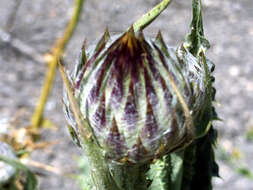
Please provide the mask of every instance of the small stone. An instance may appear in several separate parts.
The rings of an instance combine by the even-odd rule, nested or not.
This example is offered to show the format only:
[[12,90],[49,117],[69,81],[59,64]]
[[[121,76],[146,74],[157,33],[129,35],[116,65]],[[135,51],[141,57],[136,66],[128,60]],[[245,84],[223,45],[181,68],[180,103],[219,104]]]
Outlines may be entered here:
[[229,69],[229,74],[234,77],[235,77],[239,76],[240,72],[239,67],[235,65],[231,66]]

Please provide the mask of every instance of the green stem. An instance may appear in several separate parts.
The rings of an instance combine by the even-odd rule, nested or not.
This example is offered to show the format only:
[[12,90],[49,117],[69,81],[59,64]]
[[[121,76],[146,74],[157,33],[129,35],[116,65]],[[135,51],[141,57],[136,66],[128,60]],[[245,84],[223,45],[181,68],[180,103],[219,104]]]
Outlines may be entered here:
[[164,0],[156,6],[146,14],[144,15],[138,20],[133,24],[134,31],[137,32],[145,28],[146,27],[156,19],[163,11],[164,10],[165,10],[171,1],[172,0]]
[[109,165],[111,173],[117,184],[120,188],[120,190],[131,190],[135,189],[142,190],[147,190],[148,182],[147,183],[146,172],[147,172],[149,168],[149,164],[137,165],[120,165],[116,163],[110,163]]
[[108,163],[103,154],[102,150],[98,147],[96,143],[91,142],[86,144],[87,145],[85,151],[86,154],[90,163],[90,171],[93,182],[97,190],[121,190],[118,186],[113,176],[111,175],[110,170],[108,166]]
[[40,127],[43,119],[43,111],[50,93],[53,83],[56,70],[58,57],[60,57],[64,51],[64,50],[74,31],[77,26],[81,11],[83,6],[84,0],[75,0],[75,7],[73,15],[65,30],[63,37],[59,40],[56,41],[53,50],[53,56],[50,62],[49,63],[49,67],[46,75],[44,84],[42,90],[38,105],[37,106],[31,119],[31,127],[35,129]]

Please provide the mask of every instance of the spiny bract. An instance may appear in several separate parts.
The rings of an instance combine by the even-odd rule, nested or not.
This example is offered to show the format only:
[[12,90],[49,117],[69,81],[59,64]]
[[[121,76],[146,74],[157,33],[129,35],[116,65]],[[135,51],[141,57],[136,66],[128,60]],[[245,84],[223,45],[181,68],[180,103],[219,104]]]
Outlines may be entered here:
[[[136,34],[132,28],[123,34],[110,37],[107,30],[96,46],[91,47],[86,52],[85,47],[82,48],[79,60],[71,77],[76,99],[79,104],[81,112],[87,120],[92,129],[94,134],[100,145],[106,151],[106,157],[117,162],[138,163],[143,163],[183,147],[191,141],[194,137],[194,126],[187,121],[186,108],[182,105],[185,104],[191,117],[202,105],[206,97],[205,86],[205,79],[210,69],[206,70],[205,65],[196,59],[183,45],[176,49],[167,46],[164,42],[160,31],[155,40],[146,40],[142,32]],[[70,124],[73,128],[72,132],[76,141],[81,138],[78,131],[67,99],[65,99],[65,113]]]

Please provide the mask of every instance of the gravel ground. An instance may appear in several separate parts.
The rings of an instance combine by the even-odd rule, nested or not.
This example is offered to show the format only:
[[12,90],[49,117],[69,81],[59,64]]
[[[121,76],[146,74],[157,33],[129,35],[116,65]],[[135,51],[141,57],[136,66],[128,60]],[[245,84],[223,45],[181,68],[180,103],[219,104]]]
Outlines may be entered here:
[[[203,0],[205,29],[206,35],[212,46],[207,55],[217,64],[215,73],[217,93],[217,110],[222,121],[215,124],[219,132],[219,138],[217,154],[222,179],[214,179],[214,185],[216,190],[253,190],[253,180],[237,171],[241,168],[246,168],[253,172],[253,142],[246,138],[247,131],[253,127],[253,74],[252,54],[253,50],[253,0],[234,1],[230,0]],[[16,12],[16,18],[12,27],[6,29],[7,21],[15,7],[15,1],[0,0],[0,28],[9,31],[12,36],[28,44],[32,49],[40,54],[48,52],[55,39],[61,35],[73,9],[71,0],[49,0],[45,1],[41,0],[32,1],[22,0],[19,8]],[[0,41],[0,118],[11,118],[20,108],[24,108],[31,114],[38,99],[46,70],[46,65],[33,59],[34,55],[25,55],[9,45]],[[83,39],[87,38],[90,44],[101,35],[108,25],[110,32],[122,32],[138,18],[156,4],[159,0],[138,0],[134,1],[126,0],[108,0],[104,1],[96,0],[87,0],[77,29],[66,50],[64,58],[71,68],[75,59],[78,55]],[[81,155],[81,150],[72,143],[65,126],[66,124],[61,108],[62,85],[59,75],[57,75],[52,94],[45,109],[45,116],[52,121],[60,128],[56,131],[45,130],[41,136],[46,140],[60,140],[59,144],[53,145],[50,152],[34,151],[31,157],[35,160],[61,168],[63,175],[53,175],[49,173],[39,179],[41,190],[79,190],[78,185],[71,175],[77,173],[77,166],[75,159]],[[191,17],[191,1],[174,0],[168,8],[150,27],[145,30],[146,35],[155,37],[156,33],[161,30],[167,43],[173,46],[179,45],[187,32]]]

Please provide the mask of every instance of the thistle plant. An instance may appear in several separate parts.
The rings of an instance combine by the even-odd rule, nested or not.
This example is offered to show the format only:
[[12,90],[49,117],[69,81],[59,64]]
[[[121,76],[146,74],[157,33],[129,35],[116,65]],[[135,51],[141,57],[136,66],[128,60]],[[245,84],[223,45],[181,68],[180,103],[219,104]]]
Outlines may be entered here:
[[90,164],[90,172],[93,182],[93,188],[98,189],[118,190],[171,189],[175,190],[184,189],[211,189],[211,177],[218,174],[218,168],[214,160],[213,148],[216,138],[216,133],[212,126],[212,121],[218,118],[212,104],[216,90],[211,86],[214,79],[211,75],[215,65],[205,57],[205,52],[209,47],[209,43],[204,37],[200,0],[193,0],[193,17],[191,25],[191,32],[186,37],[185,41],[177,48],[169,47],[164,41],[160,31],[154,40],[144,37],[142,30],[149,24],[166,8],[170,1],[164,1],[157,6],[139,20],[123,34],[110,36],[108,29],[95,46],[87,47],[85,42],[80,53],[79,59],[72,74],[68,76],[65,74],[63,66],[59,63],[60,69],[65,86],[64,109],[69,125],[70,132],[75,142],[84,149]]

